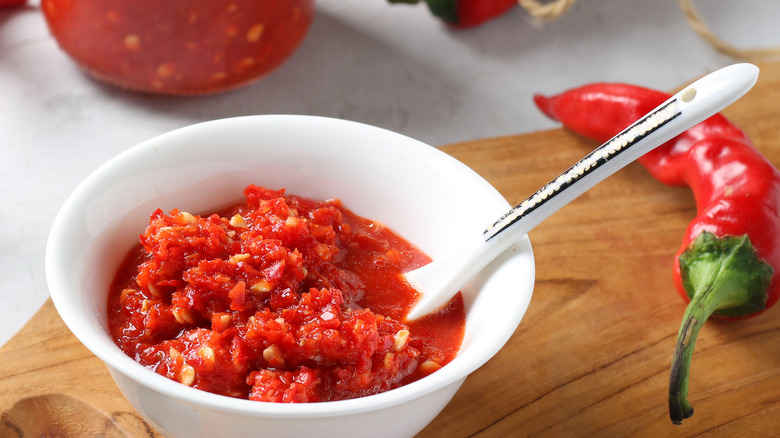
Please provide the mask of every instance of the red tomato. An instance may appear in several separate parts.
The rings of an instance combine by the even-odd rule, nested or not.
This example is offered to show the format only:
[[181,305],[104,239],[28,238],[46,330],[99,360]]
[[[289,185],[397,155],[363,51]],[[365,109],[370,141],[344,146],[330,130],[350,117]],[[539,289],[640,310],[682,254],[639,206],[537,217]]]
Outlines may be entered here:
[[198,94],[221,91],[244,85],[267,74],[283,63],[295,50],[306,34],[313,18],[315,0],[203,0],[199,1],[177,0],[42,0],[42,8],[50,29],[62,49],[90,74],[102,80],[133,90],[167,94]]

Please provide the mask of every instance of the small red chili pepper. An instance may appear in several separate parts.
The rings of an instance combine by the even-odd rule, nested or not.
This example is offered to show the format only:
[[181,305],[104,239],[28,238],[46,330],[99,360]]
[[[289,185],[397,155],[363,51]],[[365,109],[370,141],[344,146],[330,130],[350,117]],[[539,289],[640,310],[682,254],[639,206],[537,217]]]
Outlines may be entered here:
[[[432,13],[453,27],[474,27],[499,16],[518,5],[518,0],[425,0]],[[388,0],[392,3],[419,3],[420,0]]]
[[[780,173],[752,144],[747,136],[719,113],[640,158],[639,162],[660,182],[674,186],[690,186],[696,201],[697,215],[687,228],[674,262],[674,279],[676,288],[688,303],[678,335],[672,365],[669,387],[669,407],[671,420],[677,425],[694,413],[687,399],[690,362],[698,331],[709,317],[740,318],[756,315],[773,305],[780,295]],[[544,113],[578,134],[601,142],[606,141],[631,123],[669,98],[669,94],[630,85],[601,83],[588,85],[550,97],[534,96],[535,103]]]

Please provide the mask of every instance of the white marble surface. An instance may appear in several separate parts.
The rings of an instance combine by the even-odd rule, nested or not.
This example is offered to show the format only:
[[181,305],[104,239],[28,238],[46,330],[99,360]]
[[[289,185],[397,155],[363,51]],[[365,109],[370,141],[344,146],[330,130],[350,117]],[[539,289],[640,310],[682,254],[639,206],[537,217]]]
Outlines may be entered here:
[[[62,201],[87,174],[111,157],[141,141],[175,128],[211,119],[250,114],[293,113],[332,116],[374,124],[412,136],[435,146],[478,138],[525,133],[555,126],[533,108],[531,97],[534,92],[551,93],[592,81],[623,81],[661,89],[671,89],[735,60],[718,53],[690,29],[676,1],[611,0],[581,0],[562,19],[544,24],[533,21],[519,8],[477,29],[451,30],[432,17],[423,5],[389,5],[383,0],[318,0],[318,11],[308,37],[294,56],[270,77],[240,90],[205,98],[154,97],[127,93],[96,82],[84,76],[51,39],[35,0],[28,7],[0,11],[0,186],[0,345],[7,341],[30,318],[48,296],[43,259],[48,229]],[[780,37],[773,17],[780,16],[780,3],[769,0],[738,2],[700,0],[697,5],[713,29],[738,46],[780,45]]]

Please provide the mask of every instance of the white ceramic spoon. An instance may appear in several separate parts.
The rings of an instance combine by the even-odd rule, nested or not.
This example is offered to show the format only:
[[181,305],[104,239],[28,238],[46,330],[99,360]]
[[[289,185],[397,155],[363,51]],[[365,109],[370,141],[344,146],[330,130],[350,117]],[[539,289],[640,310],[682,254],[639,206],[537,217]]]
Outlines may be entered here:
[[404,274],[406,279],[422,296],[407,315],[407,320],[415,320],[444,306],[476,274],[542,221],[589,189],[646,153],[725,108],[747,92],[757,81],[758,68],[752,64],[740,63],[720,69],[694,82],[617,135],[596,149],[524,201],[512,209],[490,226],[480,235],[476,235],[456,250],[422,267]]

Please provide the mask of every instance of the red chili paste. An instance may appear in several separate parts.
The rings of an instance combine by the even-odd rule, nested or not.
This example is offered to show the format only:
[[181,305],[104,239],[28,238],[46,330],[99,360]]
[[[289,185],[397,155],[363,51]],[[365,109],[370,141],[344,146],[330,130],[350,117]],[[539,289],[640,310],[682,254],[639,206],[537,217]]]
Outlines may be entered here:
[[458,295],[444,311],[408,324],[402,321],[418,295],[398,274],[430,262],[429,257],[381,224],[355,215],[336,200],[320,202],[249,185],[245,190],[246,202],[209,216],[198,216],[176,210],[154,212],[146,230],[117,273],[109,294],[109,325],[113,339],[126,354],[160,374],[196,388],[228,396],[275,402],[311,402],[348,399],[382,392],[425,377],[453,359],[462,341],[465,320],[462,297]]
[[297,48],[309,29],[314,13],[314,0],[109,0],[42,0],[41,6],[51,32],[61,48],[91,75],[114,84],[137,90],[168,94],[197,94],[226,90],[248,83],[270,72],[283,63]]

